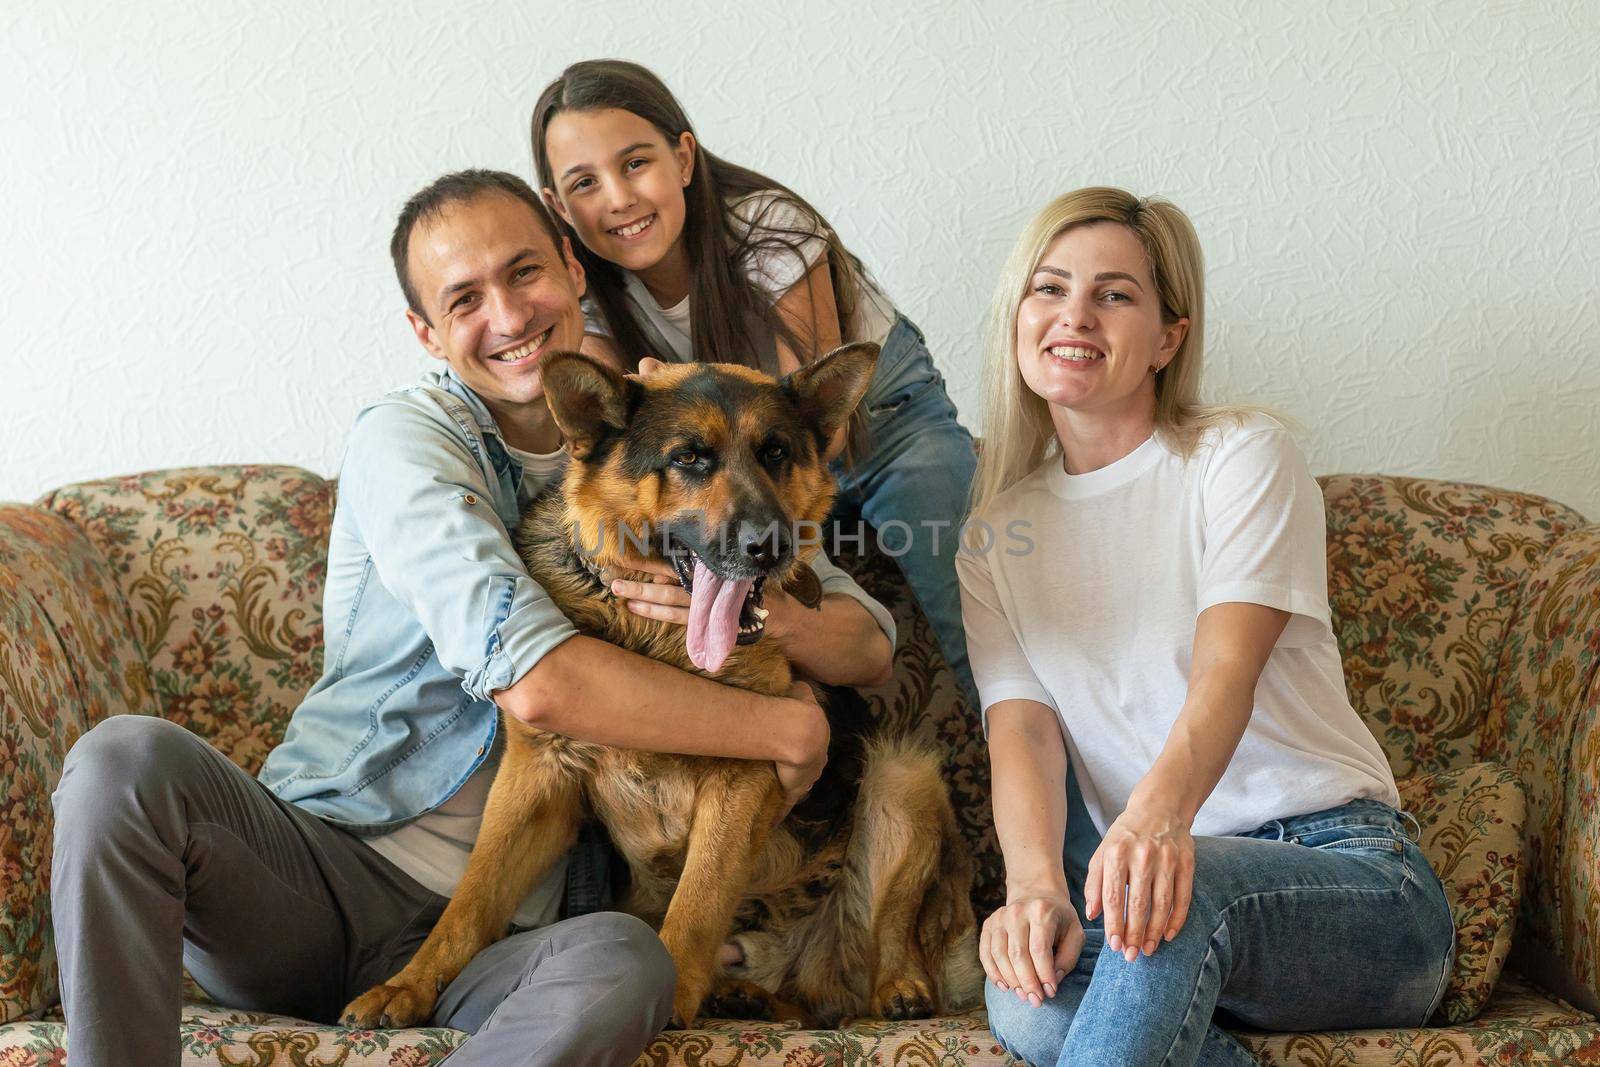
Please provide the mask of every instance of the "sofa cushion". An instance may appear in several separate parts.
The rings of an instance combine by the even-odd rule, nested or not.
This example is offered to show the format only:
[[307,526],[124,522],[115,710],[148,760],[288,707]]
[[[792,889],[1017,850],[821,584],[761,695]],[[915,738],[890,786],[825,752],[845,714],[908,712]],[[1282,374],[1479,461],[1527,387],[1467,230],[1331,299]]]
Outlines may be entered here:
[[105,557],[130,604],[134,631],[148,659],[151,680],[163,715],[205,738],[252,774],[282,735],[292,711],[320,674],[322,661],[322,591],[334,494],[334,484],[296,467],[220,466],[169,470],[66,486],[39,502],[78,525]]
[[1523,580],[1555,541],[1584,522],[1582,516],[1560,504],[1530,495],[1476,485],[1387,476],[1336,475],[1322,478],[1326,510],[1329,599],[1350,699],[1386,752],[1393,771],[1402,777],[1462,767],[1480,758],[1480,737],[1501,645],[1520,598]]
[[[1482,1014],[1471,1022],[1448,1027],[1309,1033],[1234,1032],[1261,1064],[1303,1067],[1417,1067],[1520,1065],[1547,1067],[1600,1063],[1600,1025],[1590,1016],[1548,996],[1514,974],[1507,976]],[[1013,1064],[987,1027],[984,1013],[903,1023],[864,1021],[836,1031],[805,1031],[790,1025],[707,1020],[694,1030],[663,1032],[637,1062],[636,1067],[871,1067],[888,1064],[990,1067]],[[453,1030],[349,1031],[297,1022],[285,1017],[227,1010],[208,1003],[185,1006],[182,1025],[183,1067],[217,1067],[281,1063],[351,1067],[435,1067],[466,1037]],[[0,1067],[43,1067],[61,1063],[62,1024],[55,1013],[48,1020],[0,1026]]]
[[1456,930],[1455,963],[1436,1019],[1450,1024],[1474,1019],[1491,996],[1510,948],[1520,897],[1526,803],[1517,775],[1495,764],[1474,764],[1459,769],[1407,779],[1400,783],[1401,805],[1415,817],[1421,829],[1420,846],[1443,885],[1453,912]]
[[1560,959],[1567,974],[1600,998],[1600,804],[1596,804],[1596,783],[1600,778],[1600,524],[1575,531],[1557,543],[1530,576],[1493,680],[1493,692],[1484,726],[1483,755],[1516,771],[1526,788],[1530,811],[1519,939],[1528,938]]
[[962,835],[970,847],[974,872],[972,898],[980,920],[1004,902],[1003,864],[993,826],[988,758],[977,713],[958,693],[953,675],[944,660],[933,632],[892,555],[885,552],[868,535],[860,553],[841,552],[835,562],[893,614],[898,634],[891,681],[880,687],[860,690],[871,706],[875,722],[928,744],[942,755],[944,775]]
[[49,916],[49,869],[54,833],[49,798],[59,779],[66,752],[82,733],[114,713],[154,714],[157,710],[141,653],[132,636],[126,603],[105,561],[81,532],[59,517],[33,507],[0,504],[0,768],[5,774],[0,789],[0,1021],[26,1017],[46,1008],[56,998],[56,956]]
[[1549,996],[1516,975],[1508,974],[1481,1015],[1467,1023],[1423,1028],[1287,1033],[1233,1032],[1260,1064],[1276,1067],[1508,1067],[1560,1067],[1600,1063],[1600,1027],[1591,1016]]

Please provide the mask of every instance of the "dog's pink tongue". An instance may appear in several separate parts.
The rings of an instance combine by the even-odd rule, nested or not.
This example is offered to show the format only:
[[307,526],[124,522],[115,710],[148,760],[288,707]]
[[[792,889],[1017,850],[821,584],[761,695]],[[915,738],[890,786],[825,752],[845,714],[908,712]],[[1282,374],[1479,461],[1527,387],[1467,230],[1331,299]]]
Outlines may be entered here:
[[690,611],[686,637],[686,646],[691,662],[704,671],[714,674],[718,672],[737,640],[741,608],[753,582],[749,579],[733,581],[719,578],[697,559],[694,565]]

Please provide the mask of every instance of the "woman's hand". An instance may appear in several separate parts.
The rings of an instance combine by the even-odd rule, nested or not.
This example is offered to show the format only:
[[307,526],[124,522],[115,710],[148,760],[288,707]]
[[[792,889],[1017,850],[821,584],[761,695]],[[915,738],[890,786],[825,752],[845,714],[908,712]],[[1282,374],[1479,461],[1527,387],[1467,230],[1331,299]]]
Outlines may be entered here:
[[1182,929],[1191,900],[1194,870],[1194,845],[1189,822],[1178,814],[1131,804],[1112,824],[1088,865],[1085,888],[1086,917],[1092,920],[1103,911],[1107,945],[1131,962],[1141,953],[1152,956],[1161,940],[1170,941]]
[[622,599],[628,611],[638,615],[678,625],[686,625],[689,617],[690,593],[683,588],[675,571],[666,563],[653,560],[635,560],[628,563],[630,569],[648,573],[652,577],[647,581],[616,578],[610,570],[602,570],[601,577],[612,593]]
[[1049,890],[1038,893],[1013,893],[1005,906],[993,913],[982,926],[979,947],[981,963],[989,980],[1002,990],[1011,990],[1034,1007],[1055,996],[1060,982],[1074,968],[1086,940],[1080,921],[1065,892]]

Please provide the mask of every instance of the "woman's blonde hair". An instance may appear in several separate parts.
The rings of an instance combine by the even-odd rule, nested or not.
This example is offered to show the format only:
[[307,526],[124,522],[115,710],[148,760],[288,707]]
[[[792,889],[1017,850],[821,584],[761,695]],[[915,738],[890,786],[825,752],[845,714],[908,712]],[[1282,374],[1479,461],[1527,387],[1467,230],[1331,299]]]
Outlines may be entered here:
[[998,495],[1030,473],[1056,449],[1055,433],[1046,401],[1031,391],[1022,380],[1015,348],[1017,314],[1037,265],[1052,240],[1071,227],[1109,221],[1128,227],[1138,238],[1147,252],[1165,323],[1187,317],[1188,331],[1172,359],[1155,375],[1155,430],[1171,448],[1187,458],[1206,429],[1219,421],[1239,418],[1248,408],[1201,405],[1198,398],[1204,350],[1204,263],[1198,239],[1189,218],[1172,203],[1156,198],[1140,198],[1118,188],[1090,187],[1060,196],[1042,209],[1020,235],[1003,268],[988,313],[984,335],[985,393],[983,448],[973,488],[971,513],[978,516]]

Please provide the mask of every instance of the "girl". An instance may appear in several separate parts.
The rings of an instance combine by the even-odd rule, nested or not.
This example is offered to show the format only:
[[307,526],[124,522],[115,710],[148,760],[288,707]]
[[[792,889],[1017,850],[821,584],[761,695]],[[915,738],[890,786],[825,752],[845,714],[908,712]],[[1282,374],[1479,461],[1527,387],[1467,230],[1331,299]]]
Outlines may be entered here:
[[[1404,829],[1393,777],[1382,752],[1347,700],[1327,602],[1322,495],[1284,425],[1260,413],[1198,405],[1203,339],[1202,256],[1190,221],[1172,205],[1095,187],[1066,195],[1046,207],[1016,244],[993,300],[987,345],[988,437],[975,491],[976,533],[958,558],[966,628],[990,746],[996,827],[1006,866],[1007,902],[986,921],[980,939],[992,1028],[1012,1052],[1036,1064],[1252,1064],[1249,1054],[1210,1020],[1219,1006],[1249,1026],[1290,1030],[1422,1025],[1442,995],[1453,956],[1452,918],[1439,882]],[[1063,858],[1069,758],[1100,844]],[[979,551],[982,530],[1026,529],[1031,552]]]
[[591,295],[585,349],[634,365],[642,358],[737,362],[780,376],[845,342],[872,341],[882,346],[877,368],[842,457],[832,463],[840,491],[835,516],[860,516],[877,529],[885,551],[895,556],[931,624],[964,695],[972,696],[953,560],[954,532],[964,512],[976,463],[972,439],[959,422],[919,330],[900,313],[814,208],[777,182],[714,156],[700,145],[679,103],[655,75],[634,63],[606,60],[574,64],[542,92],[533,110],[531,135],[538,181],[587,273]]

